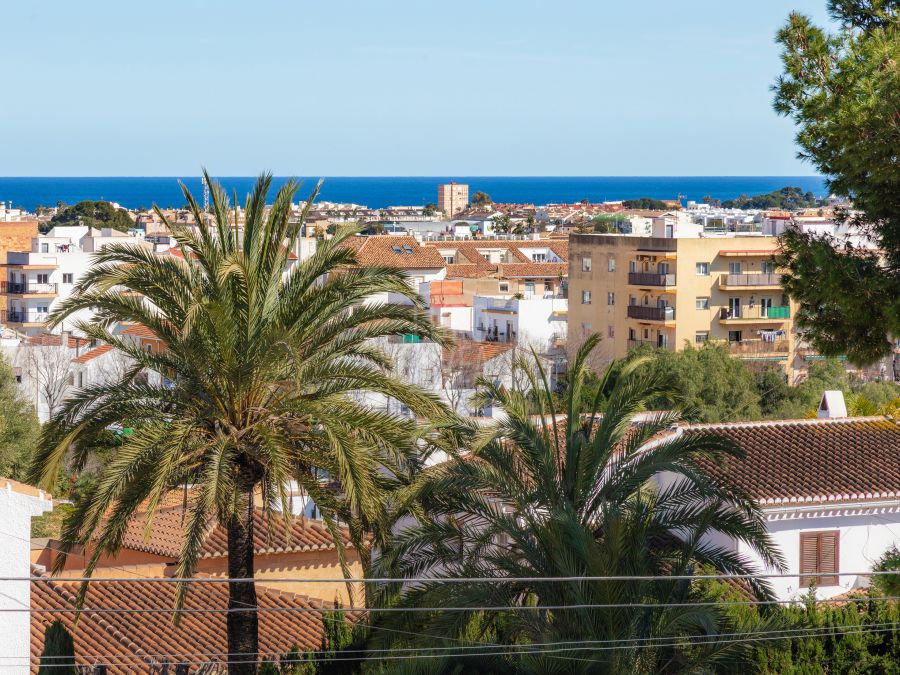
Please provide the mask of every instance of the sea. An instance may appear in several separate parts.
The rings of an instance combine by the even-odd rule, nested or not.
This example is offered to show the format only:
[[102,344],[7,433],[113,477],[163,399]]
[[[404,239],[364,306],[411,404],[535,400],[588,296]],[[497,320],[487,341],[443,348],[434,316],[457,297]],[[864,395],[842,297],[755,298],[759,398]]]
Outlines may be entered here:
[[[828,196],[825,179],[815,176],[721,176],[583,177],[418,176],[414,177],[323,177],[318,199],[331,202],[352,203],[378,208],[399,205],[421,205],[437,201],[437,184],[453,181],[470,185],[470,196],[480,189],[497,202],[541,204],[577,202],[586,199],[592,202],[615,201],[644,197],[701,201],[705,196],[723,200],[745,195],[758,195],[789,186],[812,192],[817,196]],[[129,208],[149,207],[155,204],[161,207],[181,207],[185,202],[179,183],[183,182],[198,200],[202,201],[202,185],[200,176],[176,177],[0,177],[0,200],[30,211],[39,205],[73,204],[82,200],[107,200]],[[236,194],[242,202],[255,182],[255,177],[217,177],[229,194]],[[297,196],[308,197],[320,178],[297,178],[303,182]],[[288,178],[279,177],[272,179],[275,187],[282,185]]]

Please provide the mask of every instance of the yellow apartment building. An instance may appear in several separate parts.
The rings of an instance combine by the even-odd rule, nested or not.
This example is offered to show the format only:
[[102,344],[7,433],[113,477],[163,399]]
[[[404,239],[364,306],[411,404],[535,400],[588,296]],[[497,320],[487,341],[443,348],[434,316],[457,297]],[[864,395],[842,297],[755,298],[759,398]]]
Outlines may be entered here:
[[726,340],[734,357],[761,363],[778,363],[793,380],[804,359],[797,357],[792,317],[794,310],[783,291],[772,261],[778,239],[767,236],[644,237],[597,234],[572,234],[569,247],[569,340],[574,342],[587,333],[598,332],[604,337],[598,349],[605,360],[624,357],[632,347],[645,344],[671,349],[682,349],[686,343],[700,345],[708,340]]
[[438,185],[438,209],[442,211],[446,219],[451,219],[458,213],[466,209],[469,203],[469,186],[465,184],[449,183]]

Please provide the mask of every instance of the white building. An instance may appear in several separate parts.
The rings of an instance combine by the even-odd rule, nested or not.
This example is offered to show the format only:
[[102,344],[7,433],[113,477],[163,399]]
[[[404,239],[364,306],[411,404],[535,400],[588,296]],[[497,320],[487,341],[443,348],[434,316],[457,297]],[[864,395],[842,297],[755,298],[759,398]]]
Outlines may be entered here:
[[[126,243],[153,247],[139,237],[106,228],[99,230],[81,226],[62,226],[53,228],[46,234],[32,238],[31,251],[11,251],[7,253],[4,278],[0,282],[0,293],[5,296],[7,309],[2,321],[6,326],[26,335],[35,335],[46,330],[46,320],[57,305],[71,294],[75,285],[91,267],[93,254],[111,243]],[[89,318],[89,312],[71,316],[58,330],[70,328],[76,321]]]
[[[786,561],[787,576],[770,580],[779,599],[797,599],[808,592],[813,581],[819,598],[829,598],[869,584],[869,577],[858,574],[870,571],[889,547],[900,544],[900,424],[884,417],[852,418],[827,417],[820,419],[690,425],[677,428],[675,433],[688,435],[713,433],[727,437],[741,447],[747,456],[742,460],[731,460],[723,472],[760,504],[768,531]],[[716,542],[765,568],[759,557],[745,545],[727,538]],[[840,412],[840,406],[831,402],[830,415]]]
[[521,345],[534,348],[540,353],[545,353],[565,342],[567,331],[567,321],[568,299],[558,296],[521,298],[511,297],[506,298],[477,295],[473,299],[472,315],[473,319],[473,336],[475,340],[491,342],[516,342]]
[[[31,573],[31,519],[53,510],[52,497],[41,490],[3,477],[0,481],[0,520],[3,524],[0,530],[0,578],[28,578]],[[18,675],[27,675],[31,670],[29,666],[31,656],[30,651],[31,621],[30,613],[21,609],[31,609],[31,585],[29,581],[0,581],[0,648],[0,654],[4,657],[3,672]]]

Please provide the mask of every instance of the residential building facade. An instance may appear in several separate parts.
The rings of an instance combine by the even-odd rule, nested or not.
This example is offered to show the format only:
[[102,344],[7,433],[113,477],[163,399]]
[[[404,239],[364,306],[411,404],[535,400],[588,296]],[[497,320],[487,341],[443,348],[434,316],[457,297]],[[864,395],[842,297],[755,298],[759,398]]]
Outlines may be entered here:
[[725,236],[645,237],[597,234],[573,234],[570,238],[569,291],[569,326],[570,340],[598,331],[604,338],[599,348],[607,360],[624,357],[631,348],[644,344],[671,349],[681,349],[686,344],[701,345],[708,340],[726,341],[733,356],[750,361],[778,363],[791,376],[798,367],[793,320],[794,310],[784,292],[772,259],[777,247],[776,237],[731,235]]
[[469,186],[465,184],[459,184],[453,182],[445,184],[438,185],[438,209],[442,211],[445,217],[449,219],[467,208],[469,201]]

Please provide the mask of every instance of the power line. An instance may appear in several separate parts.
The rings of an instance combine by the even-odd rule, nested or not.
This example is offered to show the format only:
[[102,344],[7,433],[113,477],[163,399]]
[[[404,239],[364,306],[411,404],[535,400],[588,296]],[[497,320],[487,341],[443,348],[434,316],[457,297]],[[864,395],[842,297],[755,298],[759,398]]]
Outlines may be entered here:
[[[424,607],[335,607],[331,606],[313,607],[253,607],[205,608],[185,608],[177,610],[173,608],[52,608],[40,609],[0,608],[0,612],[12,612],[59,613],[110,614],[170,613],[187,614],[222,613],[321,613],[325,612],[371,614],[377,613],[426,612],[456,612],[479,611],[501,612],[508,611],[549,611],[595,609],[667,608],[768,605],[795,605],[805,603],[804,599],[792,600],[700,601],[694,602],[664,603],[641,602],[637,603],[586,603],[551,605],[452,606]],[[900,596],[871,597],[860,598],[865,601],[880,601],[899,600]],[[810,600],[815,603],[847,602],[847,599],[826,598]]]
[[341,578],[319,579],[315,578],[217,577],[197,577],[185,578],[171,577],[111,578],[75,577],[0,577],[0,582],[10,581],[54,582],[59,580],[85,582],[182,583],[335,583],[347,584],[468,583],[525,582],[529,583],[548,582],[595,582],[602,581],[625,582],[699,580],[728,580],[830,577],[900,575],[900,570],[839,572],[715,574],[681,575],[663,575],[587,576],[523,577],[427,577],[365,578]]
[[[608,651],[628,649],[638,649],[676,647],[687,642],[691,645],[726,644],[834,636],[867,633],[894,632],[900,624],[895,623],[889,628],[873,628],[876,624],[855,627],[841,626],[850,630],[834,631],[832,626],[808,629],[795,629],[804,632],[792,635],[773,635],[772,632],[759,633],[760,637],[742,638],[731,640],[707,639],[711,638],[727,637],[733,634],[698,636],[702,640],[690,640],[688,636],[667,638],[659,638],[669,642],[648,644],[643,643],[612,646],[579,646],[530,649],[528,645],[510,645],[501,651],[487,652],[460,652],[452,654],[387,655],[378,657],[382,660],[400,660],[446,658],[457,658],[471,656],[550,655],[561,652]],[[366,656],[348,657],[312,654],[305,658],[291,659],[279,658],[280,663],[356,661],[368,660]],[[218,660],[187,660],[173,656],[173,663],[176,658],[181,662],[196,665],[222,663]],[[252,660],[230,660],[229,664],[258,664],[259,659]],[[103,665],[133,665],[133,659],[127,662],[106,661]],[[257,654],[230,653],[225,656],[256,656]],[[30,657],[28,663],[32,662],[36,657]]]
[[[735,632],[699,635],[667,636],[636,638],[592,639],[544,642],[504,645],[490,643],[461,647],[420,647],[372,649],[339,649],[340,654],[358,653],[370,654],[379,653],[459,650],[460,649],[523,648],[556,647],[582,645],[637,644],[641,647],[658,642],[706,640],[722,638],[742,638],[759,635],[771,636],[775,639],[791,639],[795,637],[806,637],[813,633],[825,632],[832,635],[836,629],[866,630],[880,628],[890,630],[900,627],[900,622],[880,622],[880,623],[852,625],[848,624],[775,630]],[[177,655],[177,657],[226,657],[232,655],[265,657],[271,654],[266,652],[192,652]],[[165,654],[116,654],[94,655],[81,655],[82,658],[127,658],[131,659],[150,658],[175,658]],[[51,658],[63,659],[68,657],[60,656]],[[19,657],[1,657],[0,658],[14,659]]]

